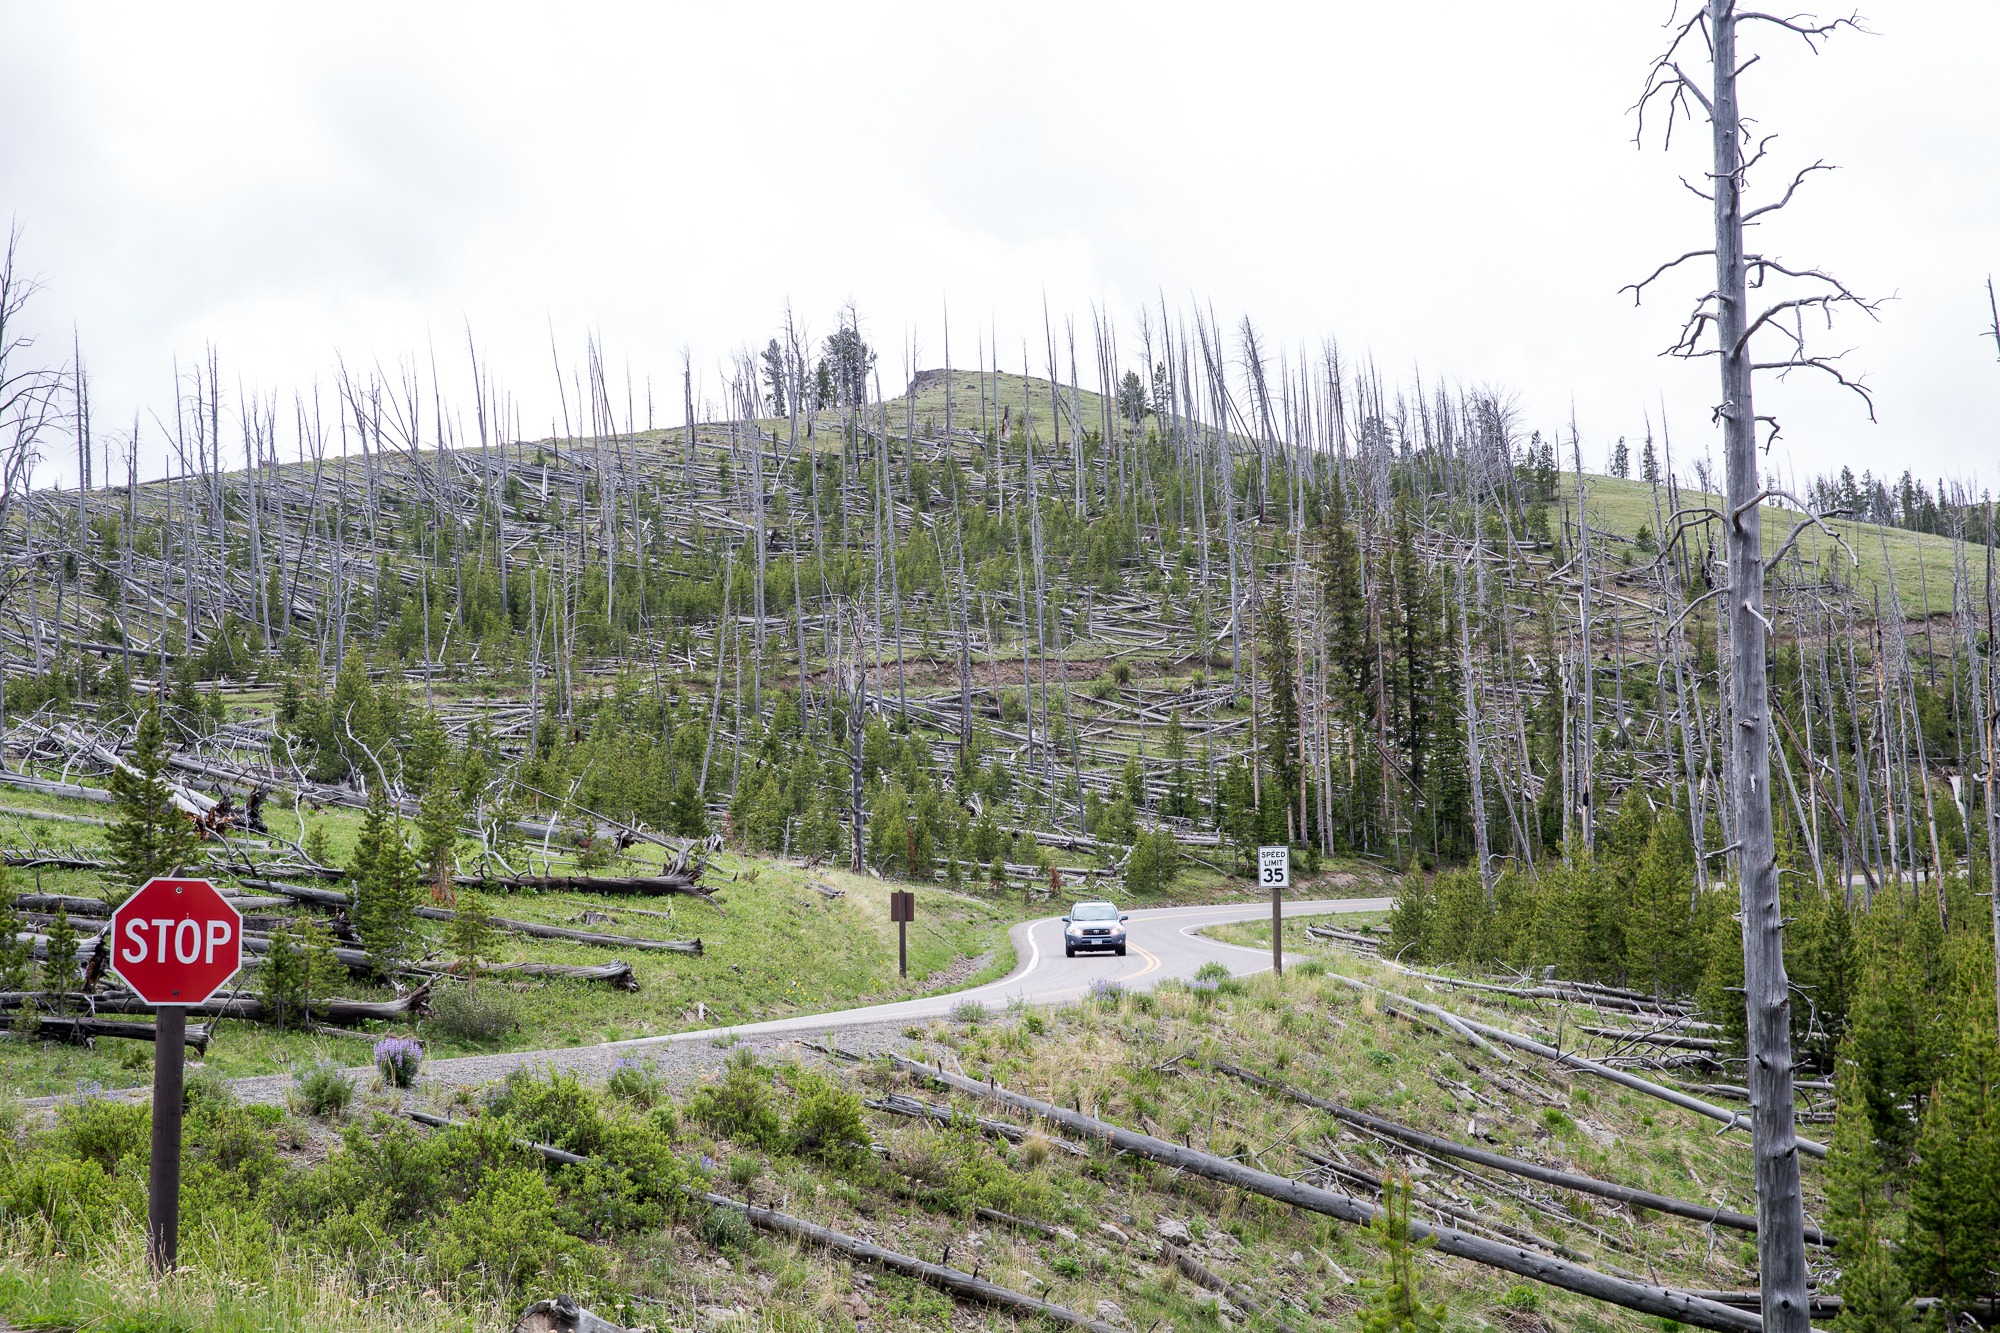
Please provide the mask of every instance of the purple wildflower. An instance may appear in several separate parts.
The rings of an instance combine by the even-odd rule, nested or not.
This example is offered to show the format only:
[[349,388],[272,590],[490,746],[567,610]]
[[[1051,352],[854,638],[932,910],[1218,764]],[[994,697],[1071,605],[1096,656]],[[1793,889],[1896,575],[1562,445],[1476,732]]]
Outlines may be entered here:
[[407,1088],[413,1085],[423,1058],[422,1048],[415,1039],[403,1037],[387,1037],[374,1045],[373,1060],[386,1082],[397,1088]]

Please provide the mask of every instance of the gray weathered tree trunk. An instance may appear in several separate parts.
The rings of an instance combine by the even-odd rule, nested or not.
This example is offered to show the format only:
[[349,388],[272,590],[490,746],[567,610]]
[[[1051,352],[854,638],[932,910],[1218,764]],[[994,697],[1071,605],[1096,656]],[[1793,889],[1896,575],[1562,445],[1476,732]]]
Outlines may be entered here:
[[1760,492],[1743,237],[1743,171],[1734,0],[1707,0],[1713,56],[1712,127],[1717,329],[1727,486],[1726,559],[1728,570],[1730,766],[1740,892],[1748,1046],[1762,1312],[1768,1333],[1807,1333],[1809,1322],[1801,1170],[1796,1141],[1789,994],[1771,809],[1764,558],[1759,512]]

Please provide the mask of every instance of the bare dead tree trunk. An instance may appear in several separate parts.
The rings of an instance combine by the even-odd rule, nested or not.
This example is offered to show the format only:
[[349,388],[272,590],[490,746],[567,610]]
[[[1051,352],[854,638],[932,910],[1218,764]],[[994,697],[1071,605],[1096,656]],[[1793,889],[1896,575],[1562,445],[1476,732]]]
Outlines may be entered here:
[[[1770,708],[1766,680],[1768,619],[1764,611],[1766,575],[1814,518],[1810,514],[1768,561],[1763,550],[1759,506],[1775,493],[1760,484],[1753,379],[1757,369],[1822,371],[1869,402],[1867,390],[1847,377],[1831,358],[1812,354],[1799,333],[1773,320],[1811,308],[1830,316],[1839,304],[1872,309],[1836,280],[1816,270],[1798,271],[1744,249],[1744,224],[1783,207],[1819,163],[1798,172],[1781,199],[1745,212],[1744,128],[1738,102],[1738,23],[1762,20],[1799,36],[1812,46],[1852,19],[1830,23],[1737,11],[1735,0],[1709,0],[1677,28],[1664,54],[1653,64],[1637,108],[1642,119],[1649,105],[1664,105],[1669,121],[1697,103],[1711,124],[1714,243],[1663,265],[1633,289],[1636,298],[1661,272],[1704,254],[1715,261],[1715,285],[1696,305],[1673,350],[1682,355],[1717,355],[1727,476],[1725,528],[1729,662],[1726,729],[1736,866],[1740,889],[1762,1315],[1767,1333],[1807,1333],[1809,1321],[1801,1177],[1795,1121],[1789,995],[1770,796]],[[1697,33],[1706,44],[1712,82],[1706,92],[1676,63],[1681,46]],[[1772,279],[1791,279],[1805,290],[1751,314],[1748,295],[1752,271],[1761,292]],[[1762,329],[1790,340],[1778,360],[1757,361],[1751,340]]]

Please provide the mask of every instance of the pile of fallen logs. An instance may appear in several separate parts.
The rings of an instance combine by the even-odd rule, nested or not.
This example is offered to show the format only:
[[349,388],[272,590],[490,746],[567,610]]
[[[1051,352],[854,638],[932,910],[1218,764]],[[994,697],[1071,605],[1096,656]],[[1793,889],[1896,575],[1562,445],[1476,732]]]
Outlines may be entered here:
[[[37,960],[49,958],[50,930],[61,913],[77,940],[73,961],[80,989],[0,993],[0,1031],[77,1043],[101,1037],[153,1040],[152,1025],[102,1016],[151,1013],[151,1008],[123,990],[107,991],[108,933],[113,903],[102,898],[63,893],[28,893],[13,899],[23,941]],[[467,973],[513,979],[568,979],[638,990],[633,964],[620,960],[589,964],[537,962],[442,964],[419,958],[390,966],[392,978],[414,982],[414,988],[382,1001],[335,998],[313,1000],[311,1030],[338,1034],[354,1024],[419,1017],[432,983],[446,975]],[[381,977],[385,969],[363,947],[350,919],[353,897],[344,891],[248,874],[239,877],[240,889],[225,894],[243,915],[245,968],[260,968],[271,952],[273,934],[304,911],[322,915],[332,929],[331,957],[355,977]],[[556,889],[635,896],[690,895],[720,908],[700,879],[707,865],[693,845],[678,850],[657,876],[458,877],[463,887]],[[492,915],[488,927],[501,933],[599,948],[702,956],[702,939],[662,939],[574,928]],[[191,1010],[202,1017],[273,1021],[260,997],[240,991]],[[96,860],[0,851],[8,864],[68,864],[87,861],[89,868],[101,868]],[[425,904],[414,909],[419,918],[449,924],[459,919],[455,909]],[[204,1050],[213,1032],[209,1024],[189,1026],[188,1043]],[[313,867],[319,878],[339,882],[347,872],[331,867]]]

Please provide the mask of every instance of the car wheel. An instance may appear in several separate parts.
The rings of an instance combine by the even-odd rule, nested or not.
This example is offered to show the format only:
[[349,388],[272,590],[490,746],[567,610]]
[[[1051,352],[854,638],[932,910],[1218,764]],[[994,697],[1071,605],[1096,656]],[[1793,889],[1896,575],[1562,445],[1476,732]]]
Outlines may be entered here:
[[1126,946],[1121,944],[1115,948],[1116,955],[1120,957],[1126,956]]
[[1065,954],[1067,958],[1075,958],[1075,949],[1066,945],[1065,950]]

